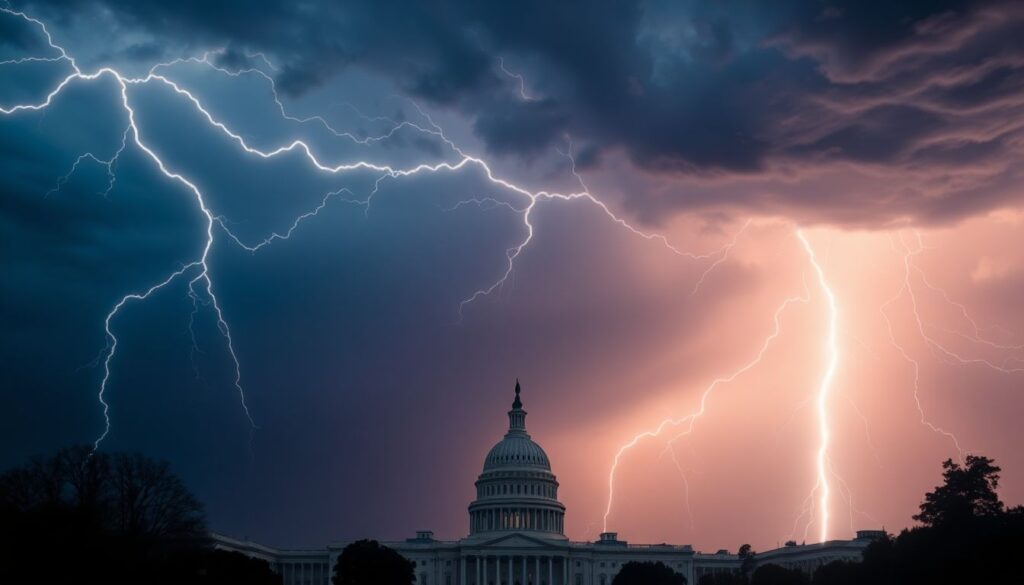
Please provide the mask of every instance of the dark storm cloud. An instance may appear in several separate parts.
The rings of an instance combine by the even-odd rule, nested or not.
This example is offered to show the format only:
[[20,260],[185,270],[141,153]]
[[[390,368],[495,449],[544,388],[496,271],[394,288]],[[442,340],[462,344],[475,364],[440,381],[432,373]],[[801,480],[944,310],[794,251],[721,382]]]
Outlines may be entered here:
[[[533,155],[567,135],[596,154],[620,152],[646,173],[726,181],[751,176],[770,176],[784,166],[791,172],[843,164],[865,165],[874,174],[957,166],[975,172],[976,189],[992,188],[1016,160],[1024,78],[1024,10],[1010,3],[936,2],[828,2],[722,3],[570,2],[464,3],[459,1],[334,3],[224,2],[219,3],[83,0],[35,10],[69,15],[106,8],[121,27],[153,36],[165,46],[192,47],[230,46],[229,56],[264,50],[282,66],[276,75],[281,89],[297,96],[348,67],[364,68],[390,77],[409,95],[452,108],[475,120],[474,129],[493,153]],[[535,100],[518,99],[518,85],[495,65],[498,57],[517,59]],[[675,208],[707,204],[692,194],[668,204]],[[783,206],[794,203],[781,192],[773,195]],[[646,208],[643,192],[631,204]],[[983,153],[987,164],[975,169]]]

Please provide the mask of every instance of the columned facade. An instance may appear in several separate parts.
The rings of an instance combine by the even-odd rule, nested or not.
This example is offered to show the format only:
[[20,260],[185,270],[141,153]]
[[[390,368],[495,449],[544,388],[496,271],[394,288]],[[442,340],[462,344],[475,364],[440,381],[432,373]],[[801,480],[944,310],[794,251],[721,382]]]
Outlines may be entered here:
[[531,553],[513,554],[469,553],[461,556],[459,584],[464,585],[568,585],[571,581],[568,576],[570,569],[570,563],[567,555],[535,554]]

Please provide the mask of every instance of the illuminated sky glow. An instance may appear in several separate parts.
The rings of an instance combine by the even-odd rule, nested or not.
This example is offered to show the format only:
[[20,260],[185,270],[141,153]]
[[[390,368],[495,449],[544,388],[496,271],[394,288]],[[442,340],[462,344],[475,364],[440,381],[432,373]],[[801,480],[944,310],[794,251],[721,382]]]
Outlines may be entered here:
[[[730,12],[714,4],[632,7],[624,14],[595,12],[571,47],[530,21],[543,8],[523,5],[521,14],[465,10],[454,24],[410,10],[387,27],[363,31],[375,8],[326,8],[315,19],[277,7],[232,23],[193,7],[172,16],[147,3],[15,4],[0,12],[0,136],[3,140],[5,377],[2,462],[11,464],[75,441],[168,457],[209,505],[214,528],[275,544],[301,545],[369,535],[393,539],[427,526],[446,538],[459,537],[481,457],[499,436],[513,378],[521,377],[533,435],[548,449],[563,488],[569,537],[588,540],[606,528],[636,542],[688,542],[705,549],[846,537],[858,528],[905,527],[944,458],[984,452],[1004,465],[1003,498],[1024,500],[1024,462],[1017,451],[1024,357],[1022,221],[1017,185],[1019,84],[1024,52],[994,51],[988,41],[1020,32],[1024,13],[1008,3],[867,16],[851,5],[816,14],[794,5],[769,16],[752,6]],[[438,493],[427,506],[413,493]]]

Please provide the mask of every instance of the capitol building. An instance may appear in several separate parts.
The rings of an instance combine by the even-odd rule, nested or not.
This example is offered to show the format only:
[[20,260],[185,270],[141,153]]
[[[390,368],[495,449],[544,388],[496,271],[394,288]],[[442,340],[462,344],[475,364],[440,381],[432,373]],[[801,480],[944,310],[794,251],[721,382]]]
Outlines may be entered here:
[[[572,542],[564,535],[565,506],[558,500],[559,485],[546,452],[527,433],[526,418],[517,381],[506,435],[488,452],[476,484],[476,497],[468,506],[468,535],[456,541],[435,540],[431,531],[417,532],[415,537],[399,542],[382,542],[415,564],[416,585],[609,585],[624,564],[631,561],[659,561],[685,576],[689,585],[696,585],[705,574],[738,571],[743,560],[725,550],[710,555],[695,551],[690,545],[632,544],[619,540],[615,532],[604,532],[596,542]],[[334,564],[346,543],[330,544],[318,550],[281,550],[220,535],[213,535],[215,547],[266,560],[282,576],[284,585],[330,585]],[[864,548],[881,533],[877,531],[860,531],[855,540],[839,540],[807,545],[793,545],[755,555],[752,566],[772,563],[809,572],[833,560],[860,560]]]

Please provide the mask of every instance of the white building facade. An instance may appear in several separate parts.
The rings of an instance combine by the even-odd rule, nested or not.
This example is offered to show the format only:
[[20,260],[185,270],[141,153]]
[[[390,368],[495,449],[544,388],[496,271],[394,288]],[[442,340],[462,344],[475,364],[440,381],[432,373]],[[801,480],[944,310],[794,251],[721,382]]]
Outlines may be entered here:
[[[704,574],[738,571],[743,560],[722,550],[715,554],[696,553],[690,545],[633,545],[617,539],[616,533],[603,533],[597,542],[571,542],[564,534],[565,507],[558,499],[558,483],[545,452],[526,432],[525,415],[517,381],[507,434],[487,454],[482,471],[476,482],[476,497],[469,505],[469,535],[457,541],[438,541],[429,530],[416,533],[416,537],[399,542],[382,542],[415,564],[416,585],[609,585],[624,564],[631,561],[658,561],[684,575],[690,585],[696,585]],[[333,544],[315,550],[280,550],[215,534],[215,546],[265,560],[283,577],[284,585],[330,585],[333,568],[345,544]],[[834,560],[860,560],[863,550],[880,531],[861,531],[855,540],[791,546],[755,555],[753,566],[772,563],[809,572]]]

